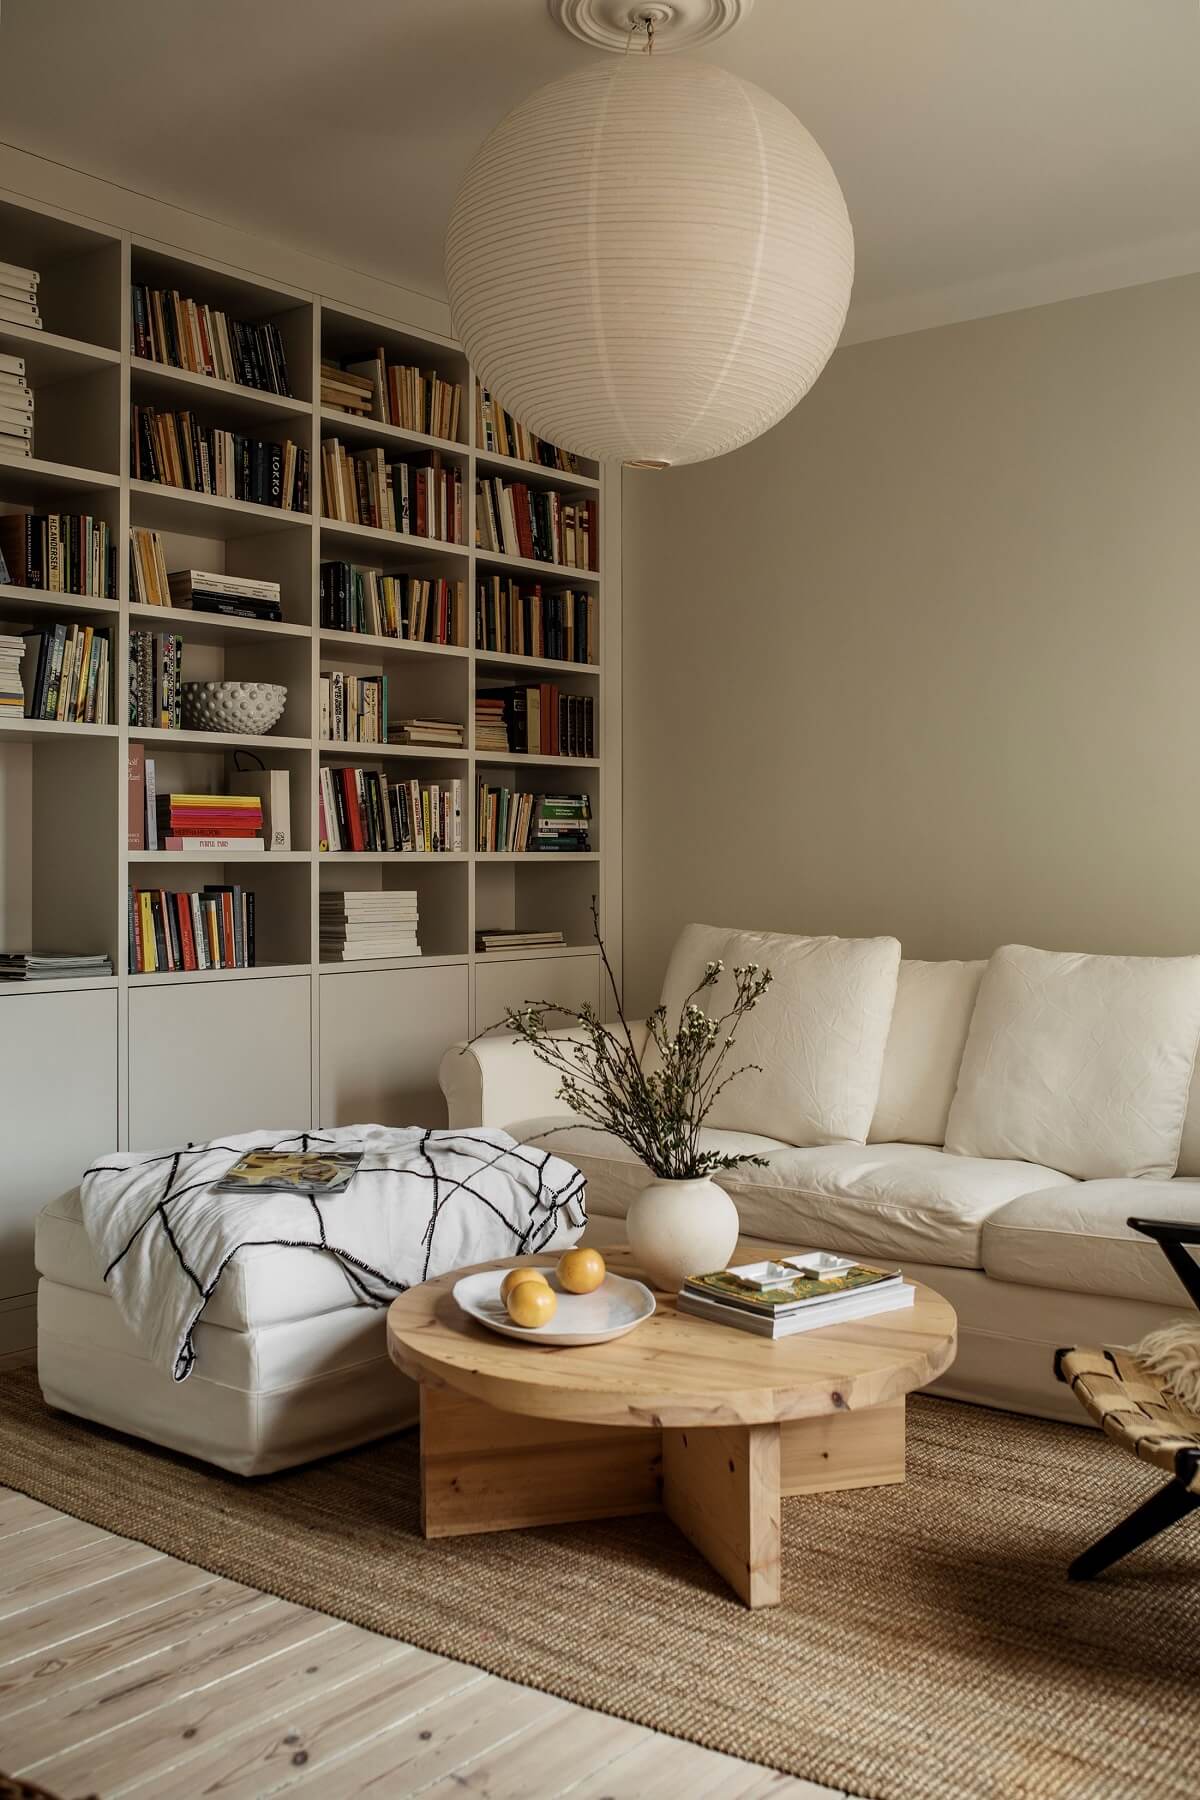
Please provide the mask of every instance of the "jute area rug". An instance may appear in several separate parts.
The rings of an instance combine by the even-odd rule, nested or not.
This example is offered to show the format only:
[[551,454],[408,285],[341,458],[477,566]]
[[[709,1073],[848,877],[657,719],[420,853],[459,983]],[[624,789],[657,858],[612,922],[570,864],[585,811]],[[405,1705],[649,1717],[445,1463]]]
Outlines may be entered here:
[[48,1411],[30,1369],[0,1376],[0,1481],[83,1519],[230,1578],[572,1701],[873,1800],[1194,1800],[1200,1700],[1200,1533],[1187,1521],[1093,1585],[1066,1583],[1069,1558],[1148,1494],[1159,1479],[1091,1432],[925,1398],[911,1402],[907,1484],[784,1502],[784,1605],[748,1613],[661,1515],[426,1543],[418,1533],[418,1463],[415,1431],[305,1469],[250,1483]]

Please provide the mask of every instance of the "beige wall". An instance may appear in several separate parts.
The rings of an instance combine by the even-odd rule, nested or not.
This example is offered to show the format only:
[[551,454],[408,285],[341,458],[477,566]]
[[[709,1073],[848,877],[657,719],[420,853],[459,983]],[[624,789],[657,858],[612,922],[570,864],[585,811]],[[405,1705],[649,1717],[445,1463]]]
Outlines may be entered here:
[[1185,278],[857,346],[838,353],[814,391],[777,429],[732,457],[663,474],[626,473],[624,490],[625,962],[628,1001],[640,1009],[656,995],[669,942],[686,919],[818,933],[896,933],[911,956],[973,956],[1010,939],[1085,950],[1172,953],[1200,950],[1200,277]]

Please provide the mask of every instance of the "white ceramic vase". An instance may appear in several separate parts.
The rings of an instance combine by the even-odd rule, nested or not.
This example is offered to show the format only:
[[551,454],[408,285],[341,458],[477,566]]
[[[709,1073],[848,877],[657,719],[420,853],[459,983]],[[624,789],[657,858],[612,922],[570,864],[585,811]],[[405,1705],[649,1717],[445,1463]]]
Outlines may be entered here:
[[724,1189],[707,1177],[690,1179],[656,1179],[633,1199],[626,1220],[628,1241],[638,1265],[655,1287],[670,1293],[677,1292],[686,1277],[722,1269],[728,1265],[739,1235],[739,1217],[734,1203]]

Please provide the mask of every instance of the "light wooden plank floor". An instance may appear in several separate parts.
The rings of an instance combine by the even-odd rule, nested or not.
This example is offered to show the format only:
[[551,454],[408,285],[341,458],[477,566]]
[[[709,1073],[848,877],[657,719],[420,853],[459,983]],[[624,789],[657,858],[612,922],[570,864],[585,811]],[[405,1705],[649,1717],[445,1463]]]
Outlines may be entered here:
[[570,1704],[224,1580],[0,1487],[0,1770],[33,1778],[68,1800],[84,1794],[152,1800],[261,1800],[282,1793],[308,1800],[374,1795],[383,1800],[463,1800],[778,1800],[822,1800],[829,1791]]

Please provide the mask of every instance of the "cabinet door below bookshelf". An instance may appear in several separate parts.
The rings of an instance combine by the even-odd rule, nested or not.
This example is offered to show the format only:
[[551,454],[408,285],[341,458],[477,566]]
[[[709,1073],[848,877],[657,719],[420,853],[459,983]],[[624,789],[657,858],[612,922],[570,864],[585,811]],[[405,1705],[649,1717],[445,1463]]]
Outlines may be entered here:
[[308,976],[260,977],[211,982],[153,985],[131,991],[129,1002],[129,1148],[147,1150],[255,1130],[303,1129],[311,1124],[311,996]]
[[[78,1185],[81,1174],[95,1157],[118,1148],[117,1075],[117,995],[115,989],[44,992],[31,988],[0,997],[0,1141],[3,1145],[3,1174],[0,1178],[0,1301],[33,1293],[37,1282],[33,1259],[34,1225],[38,1211],[50,1199]],[[26,1341],[33,1343],[32,1320]]]
[[327,1126],[372,1122],[390,1125],[447,1126],[446,1107],[437,1079],[440,1060],[447,1046],[468,1036],[468,970],[465,964],[378,972],[341,971],[320,976],[320,1123]]
[[[596,1009],[600,996],[600,963],[596,953],[585,953],[578,956],[482,960],[476,963],[476,1030],[503,1029],[505,1009],[546,1000],[578,1010],[586,1003]],[[571,1022],[550,1020],[551,1024]]]

